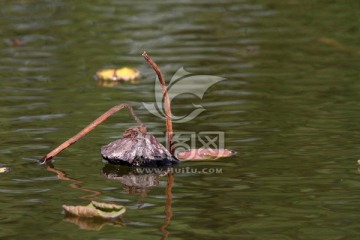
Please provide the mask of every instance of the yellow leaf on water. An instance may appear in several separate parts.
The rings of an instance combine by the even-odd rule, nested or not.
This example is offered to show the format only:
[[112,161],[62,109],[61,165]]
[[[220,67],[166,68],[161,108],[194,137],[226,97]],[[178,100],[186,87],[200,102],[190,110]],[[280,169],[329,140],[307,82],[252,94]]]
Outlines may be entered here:
[[134,80],[140,76],[140,74],[138,70],[132,68],[124,67],[123,68],[115,69],[103,69],[96,72],[96,78],[99,80],[118,81],[130,81]]
[[9,168],[5,167],[0,167],[0,173],[5,173],[9,171]]

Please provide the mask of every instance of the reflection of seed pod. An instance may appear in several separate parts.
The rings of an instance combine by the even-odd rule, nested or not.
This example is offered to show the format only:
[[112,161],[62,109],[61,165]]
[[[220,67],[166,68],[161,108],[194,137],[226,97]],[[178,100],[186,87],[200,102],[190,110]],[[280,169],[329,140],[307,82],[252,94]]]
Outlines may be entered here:
[[178,163],[178,161],[175,157],[171,155],[167,149],[161,144],[157,140],[154,136],[146,132],[145,127],[141,126],[127,129],[123,135],[123,138],[122,138],[102,147],[101,150],[101,154],[104,159],[113,164],[127,165],[134,166],[170,166]]
[[139,195],[145,197],[150,188],[159,186],[160,182],[159,178],[162,176],[166,176],[171,170],[167,167],[160,167],[152,168],[144,167],[146,168],[140,167],[129,167],[117,165],[109,164],[105,164],[102,170],[102,175],[109,179],[115,180],[121,182],[123,185],[124,193],[132,195]]
[[170,170],[167,168],[132,168],[127,169],[126,167],[109,164],[106,164],[102,170],[102,175],[109,179],[111,179],[119,181],[123,184],[129,187],[142,188],[148,188],[158,186],[160,182],[158,177],[167,175]]

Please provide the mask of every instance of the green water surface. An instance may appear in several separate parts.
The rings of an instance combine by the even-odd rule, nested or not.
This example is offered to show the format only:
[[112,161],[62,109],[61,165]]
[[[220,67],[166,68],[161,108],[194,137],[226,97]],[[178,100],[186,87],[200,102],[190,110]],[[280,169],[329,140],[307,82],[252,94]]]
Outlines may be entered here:
[[[360,2],[356,0],[337,1],[301,0],[149,1],[120,1],[12,0],[0,2],[0,164],[9,168],[9,173],[0,173],[0,239],[277,239],[359,239],[360,182],[357,161],[360,156]],[[156,60],[167,80],[181,67],[195,75],[211,75],[227,78],[207,90],[202,100],[191,94],[184,94],[173,100],[174,115],[186,115],[194,109],[193,103],[207,109],[191,121],[174,124],[174,131],[191,132],[217,131],[225,133],[225,147],[239,152],[236,156],[207,162],[183,162],[175,169],[171,198],[166,192],[168,177],[156,176],[151,188],[130,188],[118,180],[105,178],[106,169],[99,153],[100,147],[120,137],[125,128],[137,125],[126,111],[118,113],[88,135],[56,157],[52,167],[39,165],[36,161],[114,105],[129,102],[150,131],[164,132],[165,121],[148,112],[141,103],[154,101],[155,74],[140,54],[145,50]],[[69,223],[62,210],[62,205],[87,205],[91,199],[124,205],[127,209],[121,226],[96,222],[98,230],[85,229],[88,222]],[[105,67],[135,67],[142,75],[138,84],[122,84],[112,87],[102,87],[93,78],[96,71]],[[131,175],[132,169],[111,169],[123,177]],[[23,46],[11,46],[12,37],[24,41]],[[212,174],[201,172],[204,168],[220,170]],[[187,173],[185,169],[199,169],[197,173]]]

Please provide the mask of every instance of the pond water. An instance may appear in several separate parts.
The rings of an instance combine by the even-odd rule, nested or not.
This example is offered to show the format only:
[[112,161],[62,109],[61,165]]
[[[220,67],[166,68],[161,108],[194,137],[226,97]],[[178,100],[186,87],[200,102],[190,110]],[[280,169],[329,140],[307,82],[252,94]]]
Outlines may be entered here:
[[[360,157],[360,71],[360,28],[359,1],[286,0],[168,1],[113,1],[13,0],[0,2],[0,143],[0,164],[11,169],[6,173],[0,173],[0,239],[7,239],[119,239],[359,239],[360,182],[357,161]],[[155,74],[140,54],[145,50],[158,63],[168,81],[180,67],[193,74],[219,76],[227,79],[209,88],[202,99],[190,94],[183,94],[173,100],[174,115],[188,114],[195,108],[192,104],[203,106],[206,110],[190,121],[174,124],[174,131],[198,134],[208,131],[224,133],[225,147],[238,152],[237,156],[204,162],[183,162],[173,170],[173,177],[148,175],[149,188],[135,188],[125,184],[126,177],[142,176],[125,167],[111,168],[103,163],[99,153],[100,147],[118,138],[126,128],[137,125],[127,111],[121,111],[78,142],[58,155],[52,166],[39,165],[36,161],[114,105],[129,102],[150,131],[164,133],[164,120],[148,112],[141,103],[154,101]],[[120,224],[113,222],[86,221],[66,218],[61,205],[87,205],[90,199],[121,204],[128,208]],[[142,76],[138,84],[122,84],[111,87],[100,86],[93,76],[99,68],[128,66],[138,69]],[[106,178],[107,173],[117,173],[123,181]],[[14,37],[23,42],[20,46],[12,46]]]

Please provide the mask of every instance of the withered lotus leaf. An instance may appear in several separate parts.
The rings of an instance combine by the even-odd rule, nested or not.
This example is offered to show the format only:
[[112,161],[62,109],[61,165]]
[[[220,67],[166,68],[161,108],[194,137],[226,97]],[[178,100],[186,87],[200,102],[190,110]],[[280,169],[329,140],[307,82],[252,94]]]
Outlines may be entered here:
[[114,204],[105,203],[93,201],[88,205],[86,206],[71,206],[63,205],[63,208],[66,212],[79,217],[83,217],[90,218],[94,217],[107,218],[116,218],[124,214],[126,210],[125,206]]
[[138,70],[132,68],[124,67],[123,68],[115,69],[114,68],[108,69],[104,69],[97,71],[95,77],[99,80],[119,81],[129,81],[134,80],[140,76],[140,74]]
[[197,160],[195,161],[208,160],[215,160],[219,158],[228,157],[232,156],[236,154],[234,151],[226,149],[217,149],[205,148],[201,148],[199,149],[191,149],[177,152],[176,156],[179,160],[184,161],[192,161]]

